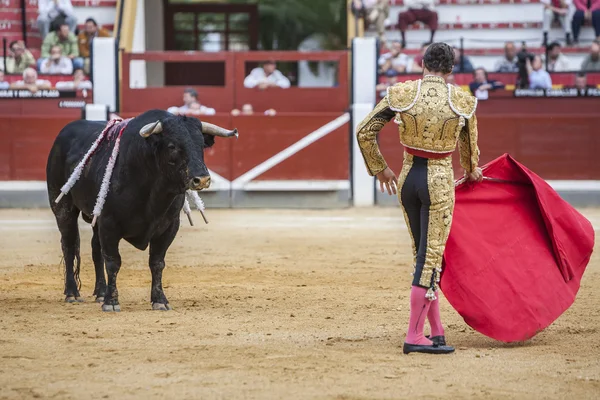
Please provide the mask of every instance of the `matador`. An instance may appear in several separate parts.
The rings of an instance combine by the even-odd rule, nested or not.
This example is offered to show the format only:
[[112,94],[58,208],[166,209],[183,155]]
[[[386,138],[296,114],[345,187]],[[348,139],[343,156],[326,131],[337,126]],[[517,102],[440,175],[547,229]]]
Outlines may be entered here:
[[[458,144],[460,155],[460,163],[468,180],[478,182],[483,179],[481,171],[478,167],[479,153],[477,142],[476,98],[459,87],[446,83],[445,78],[452,72],[454,61],[453,49],[445,43],[434,43],[426,51],[423,61],[423,79],[399,83],[389,88],[385,97],[359,125],[357,131],[357,138],[369,174],[378,178],[382,193],[386,188],[389,194],[397,193],[411,238],[414,258],[414,277],[411,290],[409,327],[403,348],[405,354],[415,352],[441,354],[454,352],[454,348],[447,345],[440,317],[438,291],[443,255],[451,224],[454,205],[454,177],[452,165],[452,154]],[[405,149],[402,169],[398,179],[388,166],[381,153],[377,141],[378,132],[392,119],[399,127],[400,140]],[[424,336],[425,316],[431,325],[431,336]]]

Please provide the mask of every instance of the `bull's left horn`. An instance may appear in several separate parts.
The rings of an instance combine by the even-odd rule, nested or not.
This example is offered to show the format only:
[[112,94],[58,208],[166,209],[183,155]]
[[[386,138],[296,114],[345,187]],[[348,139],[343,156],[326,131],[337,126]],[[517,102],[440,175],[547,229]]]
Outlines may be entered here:
[[140,136],[146,138],[153,134],[161,133],[162,131],[162,125],[160,121],[159,121],[152,123],[148,124],[141,128],[139,132]]
[[237,129],[232,130],[230,131],[215,125],[206,122],[202,122],[202,129],[203,133],[215,136],[224,137],[230,137],[234,136],[237,138],[239,135]]

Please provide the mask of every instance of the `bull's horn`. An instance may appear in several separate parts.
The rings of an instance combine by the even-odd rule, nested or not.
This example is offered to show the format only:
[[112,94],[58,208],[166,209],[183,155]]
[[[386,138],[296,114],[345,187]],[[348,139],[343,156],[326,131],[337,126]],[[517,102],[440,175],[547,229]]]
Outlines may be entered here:
[[142,137],[146,138],[153,134],[161,133],[162,131],[162,123],[159,121],[152,123],[146,125],[140,129],[139,133]]
[[230,131],[215,125],[206,122],[202,122],[202,129],[203,133],[215,136],[224,137],[230,137],[234,136],[237,138],[239,135],[237,129]]

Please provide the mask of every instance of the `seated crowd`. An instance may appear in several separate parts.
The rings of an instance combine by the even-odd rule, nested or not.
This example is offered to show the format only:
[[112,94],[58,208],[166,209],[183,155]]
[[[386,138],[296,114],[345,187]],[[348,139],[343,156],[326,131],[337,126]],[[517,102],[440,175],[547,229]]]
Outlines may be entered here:
[[[85,89],[91,89],[92,83],[84,77],[90,73],[90,48],[92,40],[97,37],[111,37],[110,31],[98,27],[97,22],[92,18],[88,18],[85,22],[84,28],[76,35],[77,21],[70,0],[38,0],[38,13],[37,26],[43,39],[39,59],[35,59],[31,51],[27,49],[23,40],[12,41],[8,47],[8,54],[5,54],[5,70],[2,74],[23,75],[23,80],[15,83],[16,86],[19,82],[32,82],[37,80],[37,73],[44,75],[71,75],[56,83],[56,89],[62,90]],[[37,89],[46,88],[51,84],[47,81],[43,81]],[[25,87],[33,89],[34,85],[30,83]],[[36,78],[31,80],[32,73],[36,73]]]

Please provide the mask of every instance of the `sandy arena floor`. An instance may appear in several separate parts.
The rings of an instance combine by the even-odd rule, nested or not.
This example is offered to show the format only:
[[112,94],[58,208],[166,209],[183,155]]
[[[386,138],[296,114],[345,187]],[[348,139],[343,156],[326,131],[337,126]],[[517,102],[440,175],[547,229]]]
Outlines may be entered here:
[[[294,211],[209,210],[210,225],[204,226],[196,214],[196,228],[184,225],[169,252],[164,276],[165,292],[175,310],[168,312],[152,311],[149,303],[150,277],[146,253],[122,244],[123,266],[118,278],[122,313],[106,314],[93,300],[93,268],[90,251],[91,229],[82,222],[82,293],[87,303],[73,305],[63,303],[63,277],[58,233],[50,210],[0,210],[0,303],[4,311],[0,316],[0,399],[54,398],[59,399],[115,398],[176,399],[333,399],[448,398],[597,399],[600,394],[600,259],[598,246],[583,280],[578,300],[557,322],[528,342],[509,345],[496,342],[472,331],[443,299],[442,312],[449,340],[458,350],[452,356],[404,355],[400,353],[407,321],[411,255],[408,236],[399,209],[369,209],[365,210]],[[600,229],[600,209],[582,211]]]

